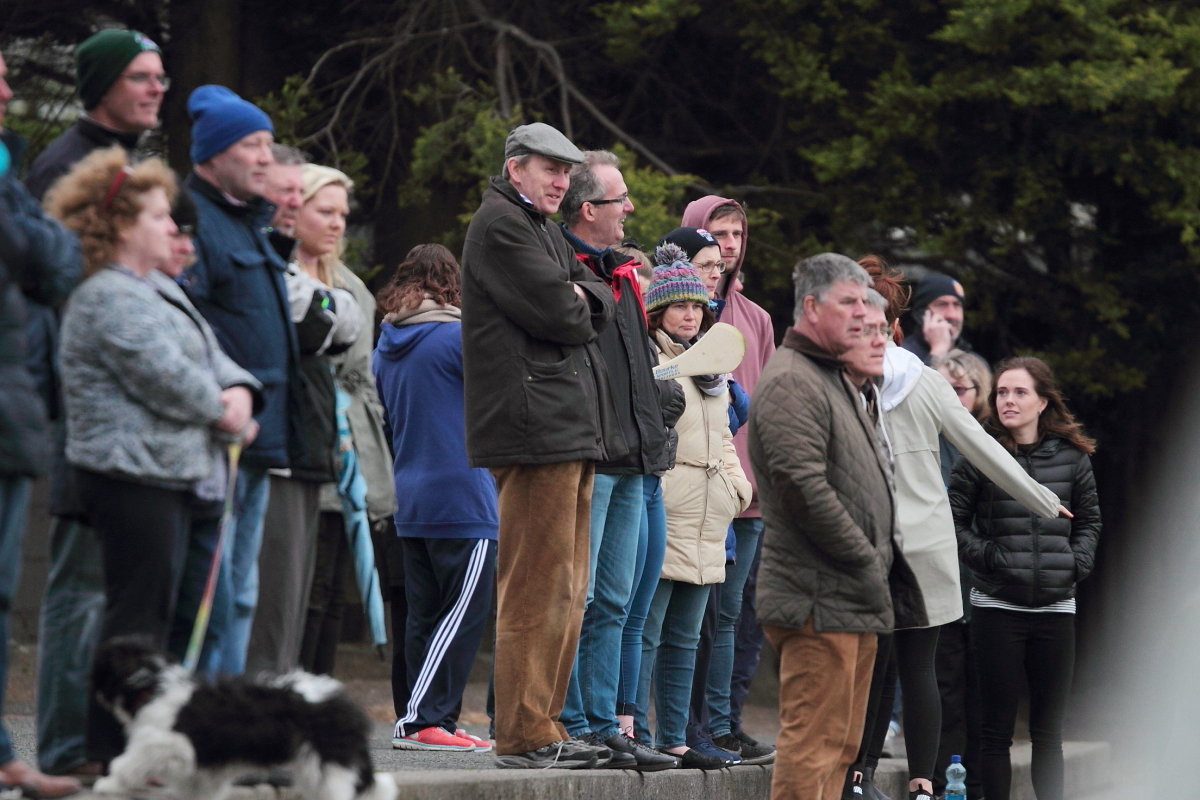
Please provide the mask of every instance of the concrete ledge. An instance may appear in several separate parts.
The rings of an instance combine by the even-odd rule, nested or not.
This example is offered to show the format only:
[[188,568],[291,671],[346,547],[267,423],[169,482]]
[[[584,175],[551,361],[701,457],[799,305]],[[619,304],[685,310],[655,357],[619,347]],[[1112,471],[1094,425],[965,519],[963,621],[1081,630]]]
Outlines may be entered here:
[[[1064,742],[1065,778],[1064,795],[1068,798],[1082,798],[1108,787],[1111,781],[1111,748],[1107,742]],[[1027,742],[1014,744],[1011,755],[1013,775],[1010,800],[1036,800],[1031,781],[1031,745]],[[875,785],[893,800],[903,800],[908,797],[908,783],[907,762],[902,759],[882,759],[875,775]]]
[[654,773],[640,773],[622,770],[464,770],[396,773],[401,798],[417,800],[610,800],[615,797],[651,800],[752,800],[769,798],[772,766],[748,766],[722,770],[671,770]]
[[[394,773],[403,800],[611,800],[616,797],[643,800],[768,800],[770,793],[772,766],[750,766],[721,770],[672,770],[655,773],[609,770],[407,770]],[[1080,798],[1095,794],[1110,785],[1111,752],[1108,743],[1069,742],[1064,744],[1066,767],[1065,797]],[[883,759],[876,774],[876,786],[894,800],[907,799],[907,768],[904,760]],[[1035,800],[1030,777],[1031,746],[1026,742],[1012,747],[1013,781],[1011,800]],[[234,789],[229,800],[296,800],[296,795],[288,790],[277,791],[268,786]],[[79,799],[113,800],[112,796],[76,795]],[[147,793],[139,797],[166,797],[158,793]]]

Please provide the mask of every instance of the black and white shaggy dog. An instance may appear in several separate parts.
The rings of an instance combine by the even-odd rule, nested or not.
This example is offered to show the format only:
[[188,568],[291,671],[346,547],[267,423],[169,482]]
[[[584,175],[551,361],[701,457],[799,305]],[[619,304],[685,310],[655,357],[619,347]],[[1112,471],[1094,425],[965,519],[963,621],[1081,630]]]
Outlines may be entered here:
[[136,637],[120,637],[101,644],[96,654],[91,684],[99,702],[123,724],[129,741],[123,753],[111,762],[109,775],[95,782],[95,792],[122,793],[144,788],[152,778],[164,784],[183,800],[222,800],[236,777],[252,769],[286,766],[294,772],[294,788],[304,800],[393,800],[398,792],[392,775],[374,774],[369,749],[370,722],[362,710],[348,698],[337,680],[298,671],[263,681],[230,678],[211,685],[194,680],[183,667],[170,662],[164,653]]

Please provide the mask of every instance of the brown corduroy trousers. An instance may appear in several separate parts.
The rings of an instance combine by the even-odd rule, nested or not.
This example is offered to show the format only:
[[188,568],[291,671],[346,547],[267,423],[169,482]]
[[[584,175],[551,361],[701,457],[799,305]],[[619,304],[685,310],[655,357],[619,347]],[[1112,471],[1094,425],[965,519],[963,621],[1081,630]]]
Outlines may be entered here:
[[589,570],[589,526],[594,467],[592,462],[578,461],[537,465],[515,465],[491,468],[497,483],[500,519],[497,566],[497,615],[494,666],[496,754],[521,754],[569,737],[559,719],[563,707],[573,665],[585,607]]
[[776,743],[777,753],[772,783],[771,800],[835,800],[841,796],[847,769],[856,757],[861,740],[876,649],[876,633],[816,632],[810,616],[802,630],[763,625],[764,633],[780,656],[780,712],[781,730]]

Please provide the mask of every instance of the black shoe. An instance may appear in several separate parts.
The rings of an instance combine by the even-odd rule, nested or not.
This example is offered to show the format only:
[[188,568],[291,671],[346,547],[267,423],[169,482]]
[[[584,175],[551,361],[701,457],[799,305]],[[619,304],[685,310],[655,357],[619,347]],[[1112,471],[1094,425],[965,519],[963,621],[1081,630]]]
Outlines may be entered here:
[[589,732],[578,737],[578,741],[597,750],[598,756],[596,768],[631,769],[635,768],[637,763],[633,754],[611,748],[606,741],[601,739],[597,733]]
[[637,739],[628,737],[621,733],[617,733],[605,740],[604,744],[614,753],[614,761],[618,755],[628,755],[634,759],[634,765],[630,768],[643,772],[651,772],[676,768],[679,760],[673,755],[659,752]]
[[873,780],[875,768],[866,768],[861,771],[863,771],[863,777],[861,782],[862,794],[863,800],[891,800],[891,798],[874,785]]
[[909,792],[909,800],[934,800],[933,794],[929,791],[922,789],[918,789]]
[[731,735],[745,745],[747,744],[755,747],[766,746],[763,745],[755,739],[751,737],[743,731],[738,731],[731,734]]
[[503,769],[588,769],[597,765],[597,750],[572,738],[551,743],[535,750],[519,754],[497,755],[495,759],[497,767]]
[[724,757],[712,755],[706,755],[690,747],[682,756],[675,756],[681,759],[680,767],[686,769],[698,769],[707,770],[728,768],[734,765],[732,761]]
[[740,756],[742,765],[761,765],[774,763],[776,755],[775,748],[768,745],[763,745],[756,742],[752,744],[732,734],[728,734],[713,738],[713,743],[718,747],[736,754]]

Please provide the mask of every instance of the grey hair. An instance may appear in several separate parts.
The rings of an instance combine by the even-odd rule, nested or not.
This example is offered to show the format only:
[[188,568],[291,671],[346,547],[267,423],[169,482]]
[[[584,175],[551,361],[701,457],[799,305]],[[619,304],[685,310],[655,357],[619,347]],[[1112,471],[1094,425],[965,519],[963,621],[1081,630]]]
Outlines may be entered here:
[[578,220],[582,204],[590,200],[600,199],[604,189],[603,181],[594,173],[597,166],[610,166],[618,169],[620,165],[619,158],[611,152],[602,150],[584,151],[584,161],[572,167],[570,174],[570,185],[560,206],[560,211],[564,221],[568,227],[573,226]]
[[825,296],[834,285],[841,281],[849,281],[869,289],[873,288],[872,280],[866,270],[847,256],[835,253],[823,253],[800,261],[794,269],[792,278],[795,286],[795,297],[794,320],[798,321],[802,316],[804,299],[809,296],[815,297],[818,302],[823,301]]
[[523,168],[530,160],[534,154],[532,153],[526,153],[519,156],[512,156],[505,159],[503,166],[503,177],[507,179],[511,178],[508,163],[511,158],[515,158],[518,164]]
[[276,164],[286,166],[301,166],[309,162],[308,157],[303,152],[296,148],[288,145],[277,143],[271,143],[271,152]]
[[887,300],[875,289],[871,288],[867,289],[866,303],[870,306],[876,308],[886,314],[888,306]]

